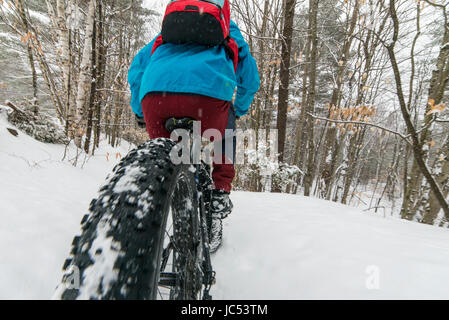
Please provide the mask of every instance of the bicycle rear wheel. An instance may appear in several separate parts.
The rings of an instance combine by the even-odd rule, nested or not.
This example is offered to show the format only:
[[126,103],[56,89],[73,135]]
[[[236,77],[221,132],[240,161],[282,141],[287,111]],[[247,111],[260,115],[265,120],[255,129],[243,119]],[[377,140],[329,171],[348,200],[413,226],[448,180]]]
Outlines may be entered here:
[[172,191],[169,196],[170,205],[163,233],[162,251],[160,267],[160,277],[157,284],[158,288],[157,299],[184,300],[196,300],[201,299],[203,279],[203,272],[202,268],[203,258],[203,250],[202,237],[200,229],[200,220],[198,214],[198,203],[196,193],[192,188],[196,186],[192,173],[184,166],[179,166],[177,171],[174,175],[176,182]]
[[98,199],[92,201],[88,214],[82,219],[82,234],[74,239],[70,258],[64,264],[65,274],[53,298],[62,299],[151,299],[164,298],[163,290],[168,292],[165,297],[171,299],[196,299],[200,297],[203,279],[201,266],[203,251],[195,176],[191,166],[185,165],[174,165],[170,159],[170,152],[175,143],[167,139],[157,139],[145,143],[131,152],[115,167],[112,175],[101,189]]

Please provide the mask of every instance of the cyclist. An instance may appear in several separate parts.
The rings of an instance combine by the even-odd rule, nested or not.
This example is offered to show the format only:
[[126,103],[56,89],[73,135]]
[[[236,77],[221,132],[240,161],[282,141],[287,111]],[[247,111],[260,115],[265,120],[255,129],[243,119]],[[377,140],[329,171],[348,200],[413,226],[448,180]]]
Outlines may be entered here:
[[[230,20],[229,34],[238,46],[238,65],[229,53],[229,49],[224,45],[208,46],[192,42],[176,43],[161,41],[161,34],[140,51],[134,59],[130,68],[128,78],[132,96],[131,105],[140,125],[145,127],[151,139],[164,137],[169,139],[170,135],[164,126],[165,121],[170,118],[191,117],[201,122],[201,132],[212,128],[220,131],[223,138],[223,146],[231,141],[235,154],[235,137],[224,137],[225,129],[235,130],[235,120],[246,114],[259,88],[260,81],[256,63],[237,25]],[[235,173],[233,162],[234,155],[223,154],[222,161],[214,161],[212,176],[215,188],[212,193],[211,210],[213,217],[211,251],[215,251],[221,243],[222,225],[220,221],[231,213],[233,205],[229,197]],[[215,2],[229,11],[229,0],[209,0],[204,2]],[[190,1],[189,9],[197,7],[200,1]],[[231,103],[236,87],[237,91],[234,103]]]

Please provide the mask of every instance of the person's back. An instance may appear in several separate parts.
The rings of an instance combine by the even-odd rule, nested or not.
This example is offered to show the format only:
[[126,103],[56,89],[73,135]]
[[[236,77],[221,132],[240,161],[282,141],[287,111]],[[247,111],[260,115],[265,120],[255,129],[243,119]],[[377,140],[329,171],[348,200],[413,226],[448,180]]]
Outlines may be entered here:
[[[164,125],[167,119],[173,117],[191,117],[201,122],[201,133],[210,128],[217,129],[224,138],[225,129],[235,129],[235,119],[246,114],[259,87],[259,77],[256,63],[236,24],[230,20],[228,34],[238,47],[238,51],[234,48],[235,56],[226,45],[209,46],[192,42],[184,43],[166,43],[162,37],[167,34],[167,14],[164,20],[162,33],[138,53],[131,66],[128,78],[131,89],[132,98],[131,107],[138,118],[144,118],[147,130],[151,139],[170,136]],[[214,161],[213,177],[215,188],[211,205],[216,229],[221,239],[221,219],[227,216],[232,210],[232,203],[229,198],[235,173],[233,164],[226,164],[230,161]],[[174,2],[178,9],[200,7],[201,3],[215,1],[229,9],[228,0],[178,0],[171,2],[169,6]],[[223,151],[222,160],[226,157],[233,163],[234,155],[225,155]],[[236,86],[237,92],[233,106],[231,102]],[[235,138],[231,137],[231,141],[234,145],[235,153]]]
[[156,38],[139,52],[133,61],[129,73],[129,81],[132,93],[132,110],[139,116],[143,117],[141,102],[146,95],[151,92],[163,92],[190,93],[209,96],[226,101],[231,101],[236,87],[238,87],[237,96],[234,104],[237,116],[240,117],[246,114],[259,87],[259,76],[256,63],[249,51],[249,47],[243,38],[237,25],[231,21],[230,30],[239,47],[239,65],[235,73],[232,61],[227,57],[226,50],[220,46],[210,48],[192,43],[188,44],[175,44],[167,43],[161,46],[152,54],[151,52]]

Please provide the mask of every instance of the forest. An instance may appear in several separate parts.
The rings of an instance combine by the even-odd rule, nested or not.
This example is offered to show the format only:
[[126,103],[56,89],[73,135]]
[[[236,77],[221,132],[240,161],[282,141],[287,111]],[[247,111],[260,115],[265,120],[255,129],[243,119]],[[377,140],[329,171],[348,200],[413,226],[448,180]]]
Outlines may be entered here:
[[[442,0],[231,0],[232,19],[238,24],[258,64],[261,86],[248,114],[238,121],[238,128],[255,130],[259,142],[245,152],[254,160],[238,166],[234,189],[256,192],[279,192],[304,195],[364,208],[368,212],[390,215],[417,222],[445,227],[449,226],[449,112],[448,105],[449,55],[449,2]],[[43,141],[77,145],[80,154],[94,155],[102,139],[115,147],[125,140],[136,145],[148,139],[147,133],[138,127],[131,109],[127,75],[134,56],[159,33],[166,2],[133,0],[0,0],[0,103],[14,109],[13,122]],[[270,129],[277,129],[277,154],[275,163],[269,157],[271,142]],[[79,166],[79,158],[74,158],[71,164]]]

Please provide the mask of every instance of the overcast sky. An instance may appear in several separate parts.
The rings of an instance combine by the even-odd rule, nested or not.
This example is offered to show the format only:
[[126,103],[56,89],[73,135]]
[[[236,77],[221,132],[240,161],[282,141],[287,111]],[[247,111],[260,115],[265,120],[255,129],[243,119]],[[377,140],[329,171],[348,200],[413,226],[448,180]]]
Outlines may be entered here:
[[144,3],[147,8],[154,10],[159,10],[164,9],[168,2],[168,0],[144,0]]

